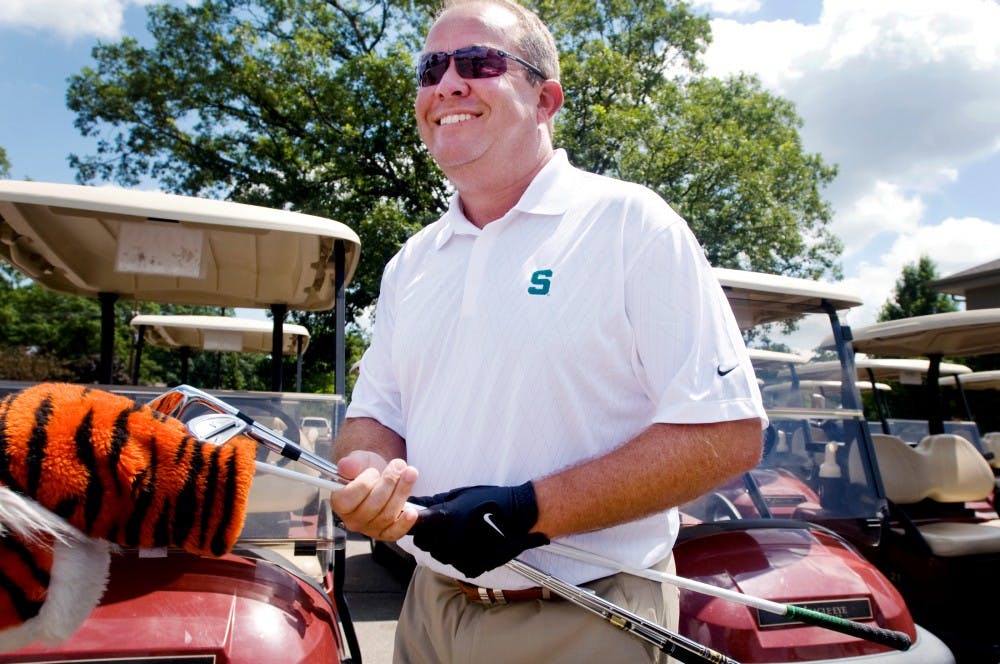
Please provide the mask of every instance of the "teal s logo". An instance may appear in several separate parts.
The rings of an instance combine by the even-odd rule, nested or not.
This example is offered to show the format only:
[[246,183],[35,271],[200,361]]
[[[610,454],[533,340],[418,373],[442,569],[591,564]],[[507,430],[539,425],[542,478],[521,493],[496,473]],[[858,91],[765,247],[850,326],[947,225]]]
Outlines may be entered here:
[[551,285],[550,281],[554,271],[550,269],[536,270],[531,277],[531,285],[527,290],[528,293],[534,295],[548,295]]

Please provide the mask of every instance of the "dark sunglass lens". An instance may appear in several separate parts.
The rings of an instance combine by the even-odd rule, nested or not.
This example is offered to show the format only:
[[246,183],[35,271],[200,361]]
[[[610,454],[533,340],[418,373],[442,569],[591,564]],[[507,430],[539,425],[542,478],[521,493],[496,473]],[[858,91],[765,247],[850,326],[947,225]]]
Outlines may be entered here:
[[507,71],[507,61],[497,50],[489,48],[477,47],[464,52],[455,54],[454,58],[459,75],[465,78],[480,79],[501,76]]
[[438,84],[447,70],[449,65],[449,55],[443,52],[436,52],[424,56],[420,61],[418,67],[418,78],[419,82],[422,87],[430,86]]

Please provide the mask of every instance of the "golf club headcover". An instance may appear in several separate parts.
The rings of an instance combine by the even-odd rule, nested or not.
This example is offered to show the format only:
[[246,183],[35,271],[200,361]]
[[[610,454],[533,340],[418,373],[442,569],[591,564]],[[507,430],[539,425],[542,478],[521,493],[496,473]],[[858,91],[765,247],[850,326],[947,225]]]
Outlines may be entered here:
[[242,528],[254,468],[255,442],[239,436],[220,446],[193,438],[183,423],[122,396],[84,386],[44,382],[0,400],[0,652],[36,641],[55,643],[69,637],[97,604],[106,584],[110,553],[117,545],[147,548],[175,546],[200,555],[221,555],[231,550]]
[[549,539],[544,534],[529,532],[538,520],[538,510],[534,488],[530,481],[517,486],[495,486],[485,485],[466,487],[427,497],[410,498],[410,502],[426,507],[409,533],[413,535],[415,545],[431,554],[436,560],[453,566],[469,578],[474,578],[509,561],[527,549],[549,544]]

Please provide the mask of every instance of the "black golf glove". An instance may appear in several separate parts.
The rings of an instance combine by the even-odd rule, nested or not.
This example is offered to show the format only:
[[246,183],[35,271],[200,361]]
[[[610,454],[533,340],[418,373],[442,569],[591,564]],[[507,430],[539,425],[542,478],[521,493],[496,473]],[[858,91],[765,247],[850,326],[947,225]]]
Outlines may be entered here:
[[436,560],[453,566],[470,578],[476,577],[509,561],[527,549],[548,544],[549,540],[543,533],[528,533],[539,517],[534,488],[530,481],[518,486],[494,486],[484,485],[461,488],[427,497],[410,498],[410,502],[426,507],[411,530],[415,545],[431,554]]

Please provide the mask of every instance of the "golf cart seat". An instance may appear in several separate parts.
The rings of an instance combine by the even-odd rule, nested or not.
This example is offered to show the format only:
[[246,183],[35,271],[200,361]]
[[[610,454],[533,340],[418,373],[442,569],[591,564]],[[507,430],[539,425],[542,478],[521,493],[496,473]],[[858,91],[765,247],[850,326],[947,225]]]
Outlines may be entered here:
[[[941,503],[960,503],[983,500],[994,488],[993,473],[985,459],[971,443],[962,437],[952,434],[935,434],[924,438],[914,448],[896,436],[873,433],[872,437],[883,484],[888,498],[899,506],[912,505],[929,499]],[[1000,552],[1000,526],[1000,522],[939,521],[916,523],[916,528],[934,555],[948,557]]]

